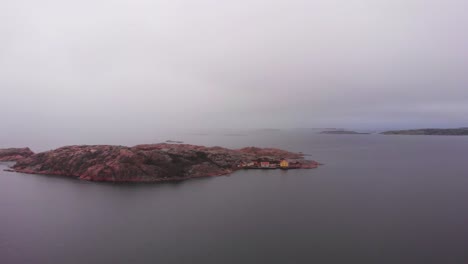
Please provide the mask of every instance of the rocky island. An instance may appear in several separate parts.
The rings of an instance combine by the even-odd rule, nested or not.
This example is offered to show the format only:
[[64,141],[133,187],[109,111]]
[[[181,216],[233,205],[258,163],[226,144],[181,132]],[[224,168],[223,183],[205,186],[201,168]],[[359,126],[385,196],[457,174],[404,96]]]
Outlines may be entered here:
[[226,175],[240,169],[308,169],[315,168],[320,164],[311,160],[305,160],[303,154],[290,152],[283,150],[271,148],[261,148],[251,147],[234,150],[220,147],[207,147],[184,144],[172,144],[162,143],[160,144],[138,145],[133,147],[102,145],[67,146],[53,150],[32,155],[18,160],[16,164],[11,167],[11,171],[33,174],[55,175],[75,177],[83,180],[115,182],[153,182],[182,180],[199,177]]
[[34,153],[28,148],[8,148],[6,149],[0,149],[0,161],[16,161],[32,156]]
[[428,129],[422,129],[402,130],[398,130],[382,132],[381,134],[386,135],[442,135],[461,136],[467,136],[468,134],[468,128],[460,128],[442,129],[438,129],[430,128]]

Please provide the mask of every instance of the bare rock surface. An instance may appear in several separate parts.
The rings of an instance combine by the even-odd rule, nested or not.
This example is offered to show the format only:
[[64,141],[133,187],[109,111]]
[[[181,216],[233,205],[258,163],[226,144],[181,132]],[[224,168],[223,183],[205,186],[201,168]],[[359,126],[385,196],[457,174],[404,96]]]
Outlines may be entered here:
[[0,149],[0,161],[16,161],[32,156],[34,153],[28,148],[7,148],[5,149]]
[[13,171],[24,173],[69,176],[85,180],[119,182],[151,182],[177,180],[181,180],[198,177],[217,176],[228,174],[239,169],[239,164],[259,159],[266,160],[294,159],[300,162],[302,168],[315,168],[319,164],[313,161],[303,159],[303,154],[295,153],[273,148],[258,148],[252,147],[235,150],[219,147],[207,147],[184,144],[170,144],[163,143],[159,144],[138,145],[133,147],[103,145],[68,146],[45,152],[40,153],[21,159],[12,167]]

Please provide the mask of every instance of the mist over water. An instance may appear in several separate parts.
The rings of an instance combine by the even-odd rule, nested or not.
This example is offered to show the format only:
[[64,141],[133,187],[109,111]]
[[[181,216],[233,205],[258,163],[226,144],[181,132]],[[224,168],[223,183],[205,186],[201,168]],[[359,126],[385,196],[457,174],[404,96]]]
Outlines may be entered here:
[[468,19],[464,11],[468,6],[464,0],[353,0],[341,1],[319,0],[314,1],[292,0],[245,0],[229,2],[206,0],[197,1],[97,0],[72,1],[68,0],[16,0],[1,2],[0,10],[0,111],[3,115],[0,130],[0,139],[23,145],[29,140],[44,141],[110,141],[116,138],[142,138],[146,140],[166,129],[176,130],[229,128],[236,129],[315,127],[345,127],[361,129],[381,129],[466,126],[468,89],[467,69]]
[[292,151],[302,151],[325,165],[313,170],[267,171],[239,171],[229,176],[195,179],[178,183],[152,184],[114,184],[86,182],[68,178],[0,172],[0,238],[0,263],[22,263],[232,263],[465,263],[468,259],[466,248],[468,238],[466,205],[468,182],[465,158],[468,154],[468,137],[434,137],[366,135],[326,135],[266,132],[247,136],[211,136],[189,135],[177,139],[191,143],[239,148],[248,145],[280,147]]

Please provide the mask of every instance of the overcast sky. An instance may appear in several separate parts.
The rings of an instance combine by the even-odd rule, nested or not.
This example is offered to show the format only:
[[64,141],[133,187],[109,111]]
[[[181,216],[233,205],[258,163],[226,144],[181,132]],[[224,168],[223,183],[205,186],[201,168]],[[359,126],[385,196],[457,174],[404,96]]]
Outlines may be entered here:
[[436,126],[467,126],[468,106],[468,2],[464,0],[286,0],[282,1],[266,0],[159,0],[0,0],[0,109],[2,113],[0,134],[3,138],[21,135],[25,137],[57,132],[107,133],[113,131],[141,130],[150,133],[162,128],[256,128],[267,127],[282,128],[305,127],[400,128]]

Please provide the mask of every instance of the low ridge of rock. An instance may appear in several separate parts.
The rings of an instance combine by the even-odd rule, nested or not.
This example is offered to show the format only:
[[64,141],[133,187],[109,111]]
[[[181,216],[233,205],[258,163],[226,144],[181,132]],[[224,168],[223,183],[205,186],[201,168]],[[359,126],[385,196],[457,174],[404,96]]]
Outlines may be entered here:
[[35,153],[28,148],[7,148],[5,149],[0,149],[0,161],[17,161],[31,156]]
[[228,174],[239,169],[239,164],[259,159],[266,160],[293,159],[300,160],[304,168],[315,168],[318,163],[303,159],[303,154],[296,153],[270,148],[256,148],[252,147],[235,150],[219,147],[207,147],[184,144],[170,144],[163,143],[159,144],[138,145],[133,147],[101,145],[68,146],[45,152],[39,153],[23,159],[18,160],[12,169],[17,172],[36,174],[56,175],[76,177],[81,179],[95,181],[128,182],[150,182],[176,180],[208,176],[218,176]]

